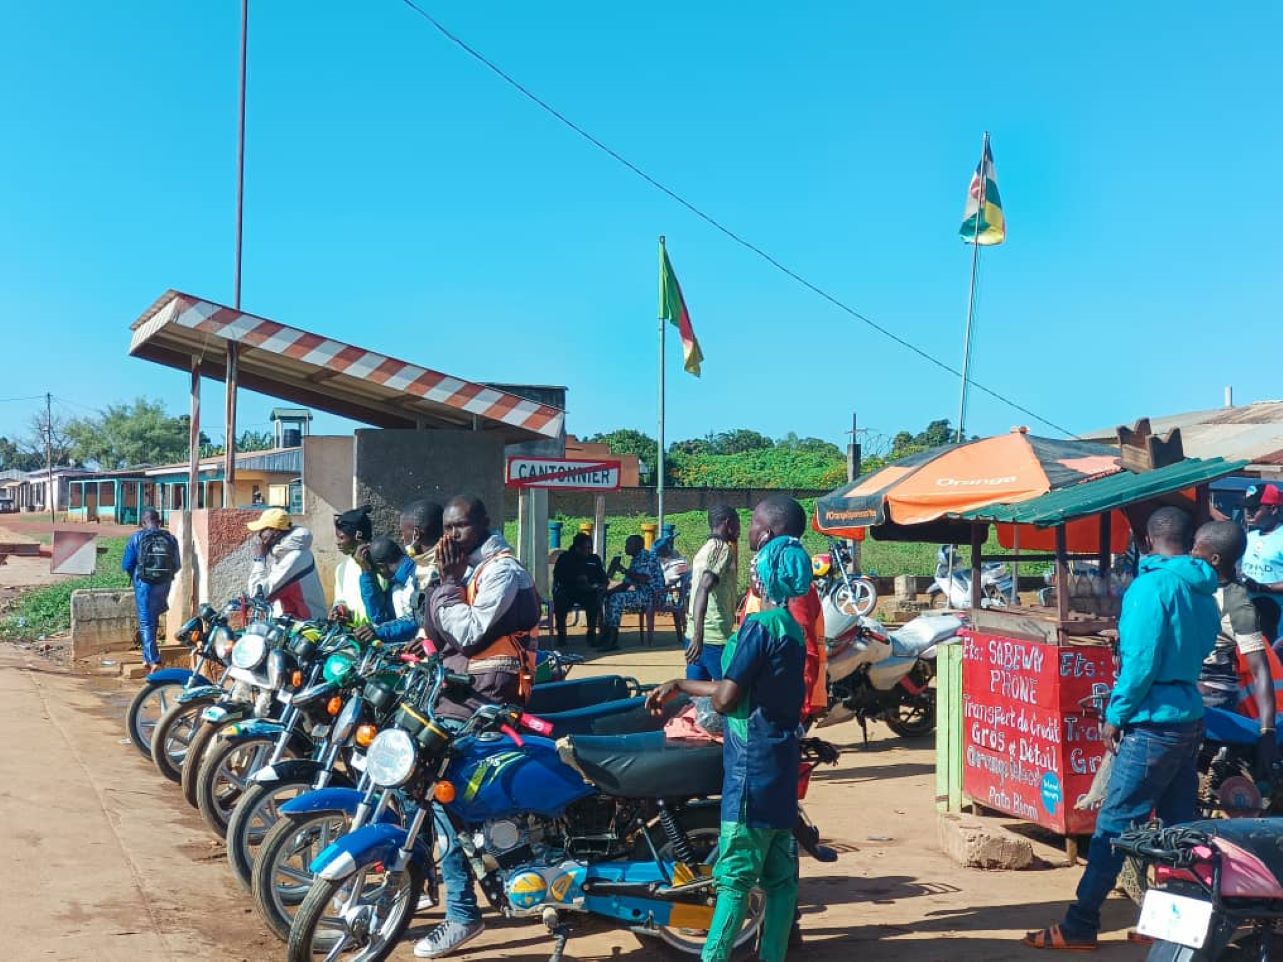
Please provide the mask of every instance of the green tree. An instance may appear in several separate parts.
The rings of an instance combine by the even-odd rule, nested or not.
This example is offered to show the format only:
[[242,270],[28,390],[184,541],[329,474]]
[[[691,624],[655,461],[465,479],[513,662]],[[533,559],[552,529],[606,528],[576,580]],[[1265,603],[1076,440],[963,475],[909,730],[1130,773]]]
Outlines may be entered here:
[[730,455],[766,449],[773,447],[774,443],[770,438],[754,430],[741,428],[716,434],[712,439],[712,447],[713,453],[721,455]]
[[789,432],[786,436],[776,441],[776,447],[825,455],[841,459],[845,457],[844,452],[837,445],[819,438],[811,437],[801,438],[794,432]]
[[930,422],[924,430],[916,434],[906,431],[900,431],[893,438],[889,460],[893,460],[949,443],[953,442],[956,434],[949,419],[939,419]]
[[635,455],[653,472],[658,462],[658,446],[655,439],[638,430],[625,428],[603,433],[599,433],[585,439],[588,443],[604,443],[608,445],[612,454],[621,455]]
[[188,420],[186,416],[171,417],[161,402],[141,397],[129,403],[108,405],[98,417],[76,418],[66,426],[74,458],[83,463],[93,463],[102,469],[113,470],[131,466],[164,464],[182,460],[188,453]]
[[44,465],[44,458],[35,453],[24,449],[22,445],[6,437],[0,436],[0,471],[14,470],[21,471],[30,471],[38,469]]

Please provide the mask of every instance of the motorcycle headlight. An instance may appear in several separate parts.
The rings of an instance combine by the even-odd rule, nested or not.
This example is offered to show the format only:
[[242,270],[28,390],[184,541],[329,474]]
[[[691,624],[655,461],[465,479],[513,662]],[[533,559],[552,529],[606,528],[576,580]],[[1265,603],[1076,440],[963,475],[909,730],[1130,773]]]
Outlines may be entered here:
[[391,729],[378,733],[366,754],[366,772],[378,787],[397,787],[406,783],[414,772],[416,760],[416,747],[409,733],[402,729]]
[[219,661],[226,663],[231,653],[234,641],[230,632],[226,627],[220,625],[214,628],[211,635],[211,643],[214,654]]
[[232,649],[231,660],[234,667],[252,671],[262,664],[267,652],[267,642],[263,635],[247,632],[236,641]]

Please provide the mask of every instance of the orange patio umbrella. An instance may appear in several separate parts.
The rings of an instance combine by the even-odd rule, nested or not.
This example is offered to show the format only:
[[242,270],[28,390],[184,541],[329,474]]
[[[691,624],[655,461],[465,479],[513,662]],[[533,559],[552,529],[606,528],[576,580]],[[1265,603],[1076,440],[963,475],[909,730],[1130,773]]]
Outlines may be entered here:
[[900,525],[923,524],[989,505],[1021,502],[1063,488],[1122,470],[1117,450],[1103,444],[1043,438],[1019,430],[1003,435],[937,447],[899,460],[853,481],[818,500],[813,525],[817,531],[837,537],[855,537],[857,530],[891,522]]

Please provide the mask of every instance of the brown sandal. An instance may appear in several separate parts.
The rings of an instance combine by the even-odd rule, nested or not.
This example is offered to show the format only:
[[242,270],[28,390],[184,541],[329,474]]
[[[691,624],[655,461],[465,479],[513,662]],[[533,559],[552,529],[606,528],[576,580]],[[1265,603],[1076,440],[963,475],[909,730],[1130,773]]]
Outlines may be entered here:
[[1098,947],[1098,941],[1094,936],[1087,940],[1067,937],[1060,925],[1056,924],[1042,930],[1027,933],[1022,940],[1023,944],[1032,948],[1043,950],[1066,951],[1095,951]]

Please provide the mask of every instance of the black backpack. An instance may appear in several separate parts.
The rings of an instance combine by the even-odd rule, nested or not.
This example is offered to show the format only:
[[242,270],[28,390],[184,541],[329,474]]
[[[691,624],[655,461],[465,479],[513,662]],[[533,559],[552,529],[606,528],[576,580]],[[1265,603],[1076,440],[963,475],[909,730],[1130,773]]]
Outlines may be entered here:
[[139,543],[137,573],[139,580],[151,584],[163,583],[172,580],[176,570],[175,559],[170,535],[161,529],[145,532]]

